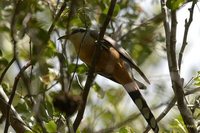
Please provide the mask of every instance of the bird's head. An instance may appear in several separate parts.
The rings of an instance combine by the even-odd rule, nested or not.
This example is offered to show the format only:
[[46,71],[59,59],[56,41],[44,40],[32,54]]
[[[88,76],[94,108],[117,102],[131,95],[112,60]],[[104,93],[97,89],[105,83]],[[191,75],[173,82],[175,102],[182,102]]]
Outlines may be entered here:
[[59,38],[58,39],[58,40],[65,39],[69,40],[74,44],[80,44],[80,42],[87,32],[88,31],[84,28],[76,28],[71,30],[73,31],[69,34],[62,36]]

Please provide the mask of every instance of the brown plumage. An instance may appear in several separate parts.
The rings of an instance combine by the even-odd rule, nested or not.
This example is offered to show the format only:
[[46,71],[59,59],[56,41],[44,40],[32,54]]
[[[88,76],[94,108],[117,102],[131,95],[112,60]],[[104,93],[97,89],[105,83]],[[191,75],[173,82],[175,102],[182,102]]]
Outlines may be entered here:
[[[139,90],[139,88],[144,88],[144,85],[140,82],[136,80],[135,79],[132,74],[132,69],[135,69],[147,83],[150,83],[146,76],[144,74],[141,70],[134,62],[131,58],[129,54],[121,47],[117,46],[117,43],[111,38],[107,36],[104,36],[104,38],[101,42],[102,47],[100,52],[100,56],[96,63],[95,68],[95,72],[122,85],[123,85],[133,101],[134,101],[140,111],[150,126],[154,131],[154,132],[158,132],[159,129],[157,123],[146,102]],[[98,32],[93,30],[79,29],[75,29],[70,35],[66,35],[60,38],[61,39],[66,38],[64,39],[69,39],[75,47],[75,49],[78,54],[79,58],[89,66],[91,66],[92,61],[95,49],[97,44],[96,41],[98,37]]]

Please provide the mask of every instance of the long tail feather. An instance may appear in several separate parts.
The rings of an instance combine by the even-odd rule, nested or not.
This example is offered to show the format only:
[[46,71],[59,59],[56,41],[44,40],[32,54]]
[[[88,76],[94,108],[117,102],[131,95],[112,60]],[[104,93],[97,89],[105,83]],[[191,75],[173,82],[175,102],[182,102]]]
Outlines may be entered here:
[[148,122],[149,125],[155,133],[158,133],[159,129],[159,127],[158,126],[155,118],[147,104],[145,100],[141,94],[139,90],[139,86],[138,88],[137,84],[134,83],[134,80],[131,84],[127,85],[124,86],[131,98],[134,102],[147,122]]

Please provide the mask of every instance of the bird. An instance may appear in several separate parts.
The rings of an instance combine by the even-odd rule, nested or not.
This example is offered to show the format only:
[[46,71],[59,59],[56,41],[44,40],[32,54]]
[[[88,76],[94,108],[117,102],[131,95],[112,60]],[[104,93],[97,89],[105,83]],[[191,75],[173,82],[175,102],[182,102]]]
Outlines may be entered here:
[[119,45],[118,45],[116,41],[110,37],[106,35],[104,35],[103,39],[99,41],[101,43],[97,43],[98,38],[99,34],[98,30],[95,30],[87,28],[76,28],[72,30],[72,32],[66,35],[60,37],[59,40],[62,39],[66,39],[70,41],[74,46],[75,50],[79,57],[87,66],[91,67],[94,53],[96,48],[97,48],[97,45],[101,45],[100,51],[100,55],[96,62],[95,67],[95,73],[96,73],[122,85],[129,95],[133,102],[134,102],[152,130],[157,133],[159,129],[157,122],[147,103],[141,93],[139,89],[144,89],[145,85],[139,81],[134,78],[132,71],[133,69],[137,71],[146,82],[150,84],[150,82],[143,72],[142,71],[133,60],[129,54]]

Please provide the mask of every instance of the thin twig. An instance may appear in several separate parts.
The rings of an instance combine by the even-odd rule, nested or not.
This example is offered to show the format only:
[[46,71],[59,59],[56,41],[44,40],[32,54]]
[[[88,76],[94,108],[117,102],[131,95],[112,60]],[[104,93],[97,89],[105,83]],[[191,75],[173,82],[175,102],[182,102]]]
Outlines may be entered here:
[[128,35],[131,33],[132,33],[138,29],[142,27],[144,27],[151,23],[152,22],[158,20],[156,19],[160,19],[161,16],[162,18],[162,14],[158,14],[152,18],[149,19],[142,23],[138,25],[132,29],[131,29],[126,33],[120,37],[117,41],[121,41],[122,40]]
[[193,94],[200,91],[200,87],[196,87],[198,88],[190,89],[191,90],[186,90],[185,95],[188,95]]
[[65,1],[64,1],[60,9],[56,15],[53,21],[53,22],[50,27],[48,31],[49,36],[50,35],[54,28],[55,24],[59,18],[66,7],[67,5]]
[[[67,5],[65,0],[63,3],[64,4],[62,4],[60,9],[57,14],[56,14],[52,24],[51,25],[48,31],[49,36],[50,35],[54,28],[55,24],[58,20],[65,9]],[[58,58],[60,62],[60,75],[61,73],[60,78],[61,80],[60,81],[62,88],[63,91],[65,87],[64,78],[65,80],[65,75],[63,74],[65,74],[63,70],[64,65],[63,64],[64,60],[61,59],[63,58],[58,55]],[[63,52],[65,48],[62,47]],[[65,53],[64,51],[63,53]]]
[[19,81],[19,80],[22,76],[21,73],[23,73],[30,65],[31,67],[31,62],[28,62],[20,71],[15,78],[14,85],[13,83],[13,87],[10,98],[9,99],[7,106],[6,118],[6,122],[4,132],[5,133],[9,132],[8,131],[9,126],[10,122],[9,119],[10,121],[9,117],[10,119],[10,109],[12,102],[14,98],[17,87],[17,85]]
[[[175,99],[177,98],[173,97],[168,105],[164,110],[165,111],[161,111],[163,112],[157,117],[156,121],[158,122],[163,119],[175,104],[177,100]],[[200,87],[195,88],[190,90],[188,90],[183,94],[186,96],[192,94],[193,94],[200,91]],[[148,132],[151,128],[148,126],[147,125],[145,132]]]
[[92,64],[89,70],[87,79],[83,93],[82,97],[83,103],[81,105],[76,118],[73,125],[73,126],[75,133],[77,129],[80,124],[81,120],[82,120],[85,109],[86,104],[89,91],[94,78],[95,66],[96,63],[100,55],[100,53],[101,43],[100,43],[103,38],[107,27],[111,19],[114,9],[116,2],[116,0],[112,0],[107,14],[105,22],[103,24],[102,28],[100,29],[100,33],[98,37],[97,44],[98,44],[96,50],[95,48],[95,53],[92,60]]
[[[86,36],[86,32],[85,32],[80,44],[80,46],[78,50],[76,60],[76,64],[71,78],[69,84],[68,90],[70,90],[72,83],[73,80],[75,76],[78,66],[78,61],[80,53],[82,46],[84,40]],[[87,30],[87,29],[86,28],[86,30]]]
[[[157,118],[156,121],[158,122],[162,120],[169,112],[174,106],[176,102],[176,98],[174,96],[168,100],[164,101],[166,102],[161,103],[158,105],[154,107],[151,108],[154,110],[155,110],[163,106],[167,105],[167,106],[161,113]],[[141,115],[141,113],[137,113],[139,114],[133,114],[127,117],[128,119],[125,120],[120,122],[115,125],[108,128],[102,129],[98,130],[100,131],[96,131],[93,133],[102,133],[106,132],[105,133],[114,131],[114,130],[119,128],[127,124],[128,123],[129,123],[135,119],[139,118],[137,117]],[[185,92],[185,96],[193,94],[197,92],[200,92],[200,87],[195,88],[190,90],[188,90]],[[143,132],[146,133],[151,129],[149,125],[145,128],[147,129]]]
[[189,20],[185,19],[185,29],[183,39],[182,46],[180,51],[179,54],[178,62],[179,70],[181,70],[181,66],[183,54],[185,49],[187,45],[187,39],[189,28],[193,20],[193,14],[195,5],[197,2],[197,0],[193,0],[191,8],[188,9],[190,13]]
[[8,64],[2,73],[0,77],[0,84],[1,84],[6,73],[15,60],[14,56],[12,59]]
[[[69,35],[69,32],[70,22],[74,14],[74,10],[76,9],[76,1],[71,0],[70,5],[70,9],[69,11],[67,20],[66,25],[66,34]],[[66,91],[70,91],[70,90],[74,76],[77,68],[78,62],[78,58],[79,54],[78,53],[76,65],[72,76],[70,80],[69,78],[69,83],[68,90]],[[62,81],[61,79],[62,85],[62,90],[65,90],[66,88],[64,82],[64,73],[62,72],[63,70],[63,64],[62,62],[60,63],[61,65],[60,69],[61,73],[61,77],[63,77]],[[66,53],[65,50],[66,45],[62,45],[62,53],[66,54],[64,53]],[[67,40],[64,40],[64,44],[68,43],[67,42]],[[84,36],[83,38],[85,38]],[[82,45],[81,43],[80,45]]]
[[167,46],[170,45],[170,33],[171,35],[170,29],[169,20],[168,16],[169,16],[165,1],[166,0],[161,0],[161,7],[163,18],[164,27],[165,31],[164,29],[166,38],[166,44]]
[[[16,21],[16,17],[20,11],[20,7],[22,0],[18,0],[15,4],[15,6],[13,14],[11,21],[10,30],[10,35],[12,40],[13,46],[13,55],[14,53],[13,57],[14,56],[13,58],[15,58],[16,63],[19,69],[20,72],[22,68],[20,62],[18,58],[17,47],[17,40],[15,38],[16,28],[15,30]],[[21,77],[23,81],[28,93],[30,94],[30,86],[26,76],[25,77],[24,73],[21,73]],[[32,104],[34,103],[33,99],[31,97],[30,99]]]
[[[161,119],[162,121],[162,117],[163,119],[171,109],[173,106],[174,108],[174,106],[176,102],[176,97],[173,97],[169,103],[168,105],[157,118],[156,120],[158,123]],[[147,132],[151,129],[150,126],[147,126],[145,131],[143,132],[145,133],[149,133]]]

